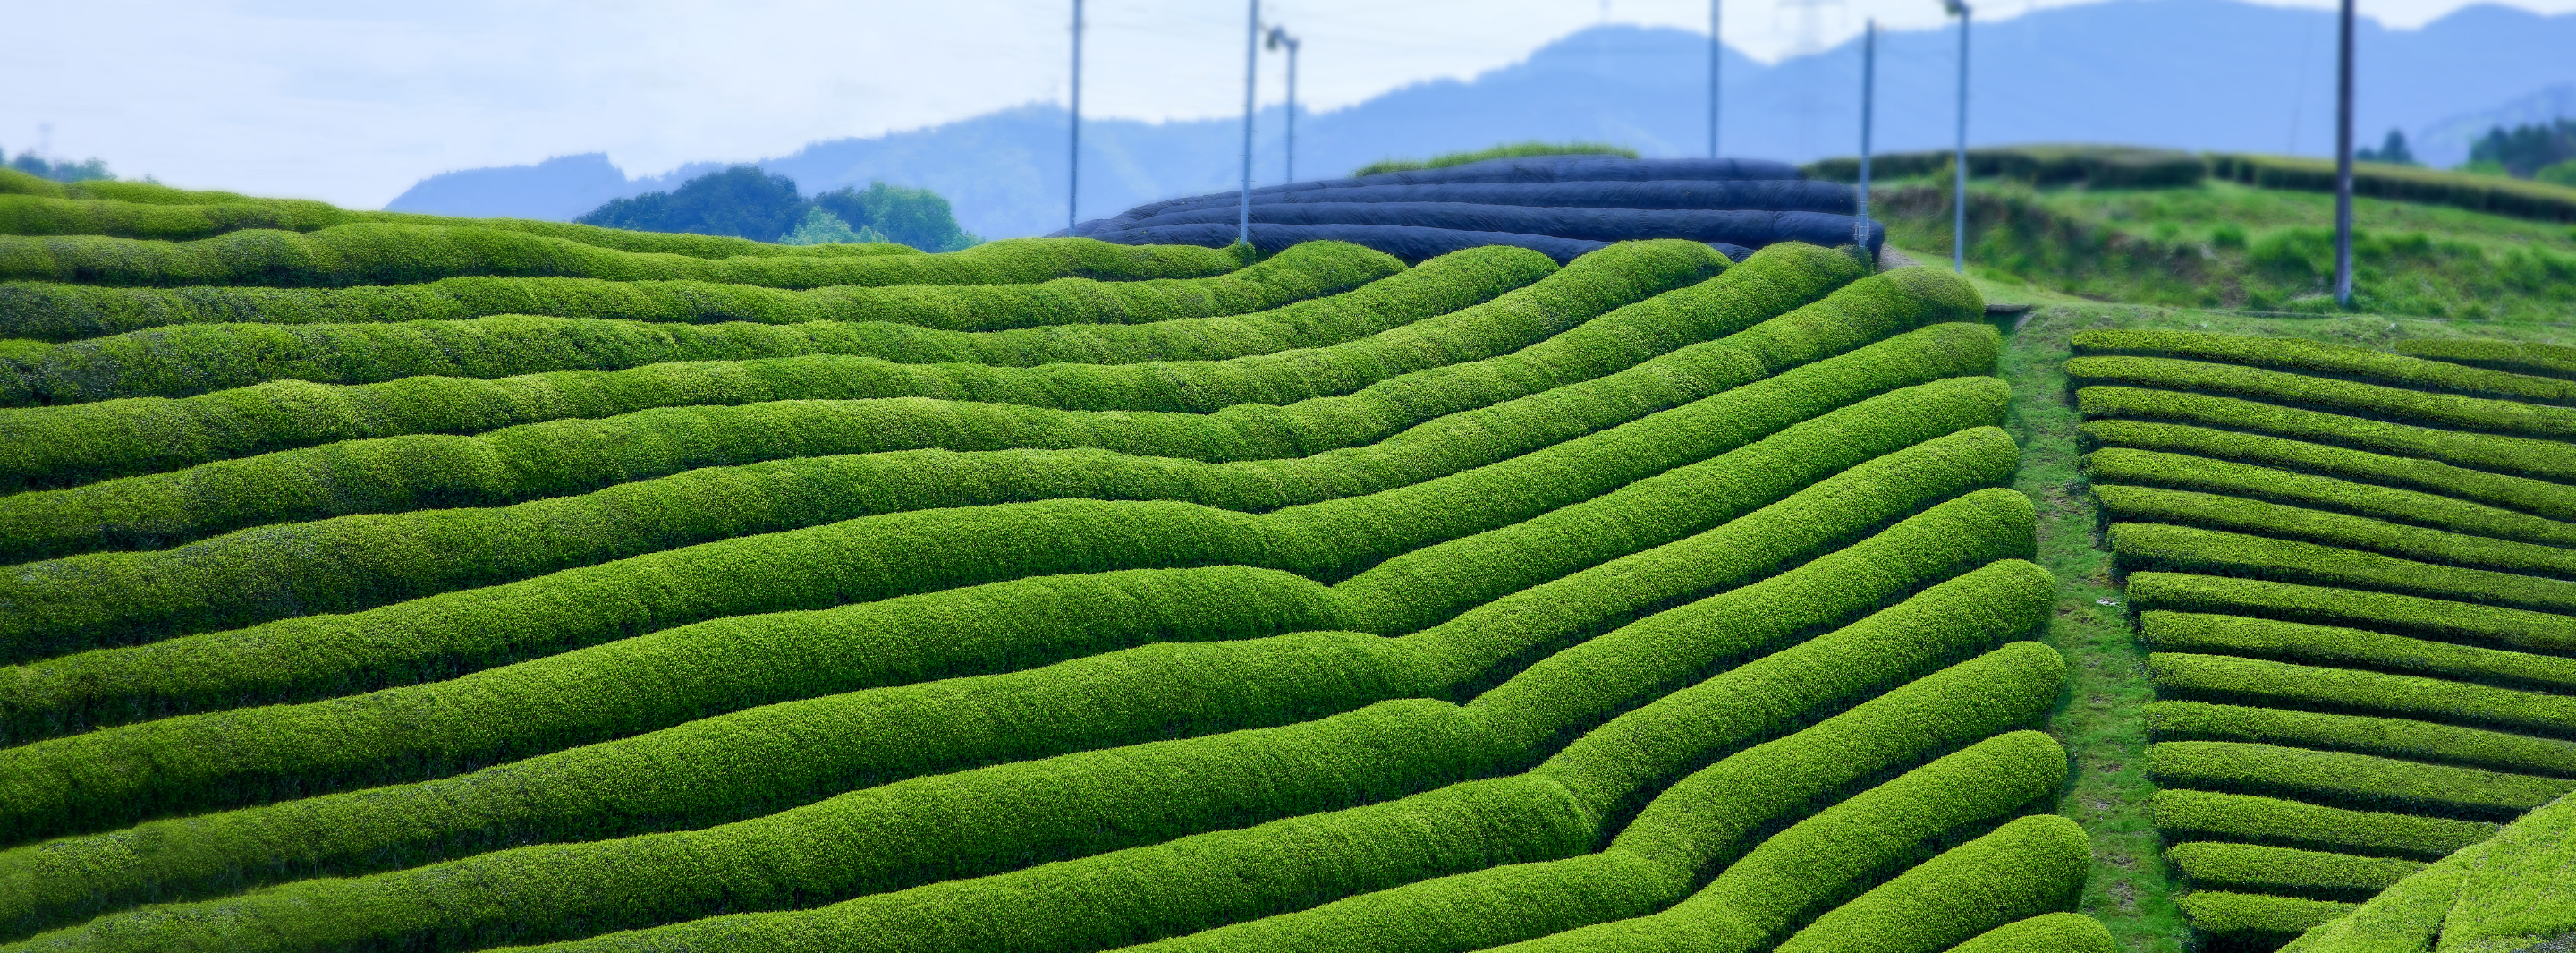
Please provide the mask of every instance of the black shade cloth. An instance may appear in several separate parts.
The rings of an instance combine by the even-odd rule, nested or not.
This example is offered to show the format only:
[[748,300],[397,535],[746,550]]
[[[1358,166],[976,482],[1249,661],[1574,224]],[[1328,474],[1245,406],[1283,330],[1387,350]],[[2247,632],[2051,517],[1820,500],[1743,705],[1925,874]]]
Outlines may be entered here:
[[[1488,245],[1506,245],[1537,250],[1562,263],[1610,244],[1605,241],[1528,234],[1398,225],[1341,224],[1256,224],[1252,229],[1252,245],[1263,254],[1273,253],[1303,242],[1321,240],[1344,241],[1372,248],[1413,263],[1445,253]],[[1092,237],[1123,244],[1187,244],[1221,248],[1235,243],[1237,226],[1229,222],[1159,226],[1108,233]],[[1726,242],[1705,242],[1719,252],[1739,262],[1754,249]]]
[[[1695,181],[1687,179],[1627,182],[1575,182],[1523,184],[1377,185],[1254,194],[1254,208],[1287,203],[1437,202],[1538,207],[1650,209],[1801,211],[1851,214],[1856,195],[1849,185],[1809,180]],[[1076,226],[1070,234],[1087,236],[1103,231],[1167,224],[1167,216],[1210,209],[1240,210],[1238,192],[1156,202],[1110,218],[1091,220]]]
[[[1644,210],[1620,208],[1536,208],[1502,205],[1390,202],[1386,203],[1284,203],[1253,206],[1251,214],[1254,225],[1366,225],[1420,227],[1546,236],[1604,242],[1651,238],[1677,238],[1758,247],[1781,241],[1799,241],[1830,246],[1852,242],[1853,216],[1818,213],[1729,210]],[[1139,224],[1138,228],[1209,224],[1233,227],[1239,218],[1237,208],[1212,208],[1159,215]]]

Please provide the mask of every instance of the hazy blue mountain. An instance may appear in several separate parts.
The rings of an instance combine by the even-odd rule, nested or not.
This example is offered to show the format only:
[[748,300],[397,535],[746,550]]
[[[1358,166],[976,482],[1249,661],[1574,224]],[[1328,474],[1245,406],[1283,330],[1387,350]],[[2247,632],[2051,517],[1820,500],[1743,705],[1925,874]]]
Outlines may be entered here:
[[2548,87],[2491,108],[2450,117],[2422,128],[2414,134],[2415,150],[2421,161],[2438,166],[2456,165],[2468,159],[2471,144],[2496,127],[2511,128],[2526,125],[2545,125],[2558,118],[2576,118],[2576,82]]
[[[2334,34],[2332,13],[2213,0],[2120,0],[2045,10],[1977,28],[1970,137],[1976,142],[2094,141],[2209,149],[2325,154],[2332,147]],[[1684,31],[1611,26],[1580,31],[1474,80],[1418,83],[1333,112],[1299,116],[1299,177],[1335,176],[1379,158],[1475,148],[1510,140],[1579,138],[1628,143],[1650,156],[1695,155],[1705,149],[1705,36]],[[822,142],[757,165],[793,177],[808,194],[879,179],[946,195],[963,227],[992,238],[1043,233],[1065,225],[1064,110],[1036,104],[908,133]],[[2407,32],[2364,21],[2359,30],[2359,139],[2374,144],[2391,127],[2415,132],[2576,79],[2576,14],[2549,16],[2479,5]],[[1856,151],[1859,43],[1765,67],[1728,53],[1722,147],[1726,154],[1801,160]],[[1141,123],[1097,119],[1085,122],[1082,218],[1103,216],[1155,198],[1231,189],[1238,178],[1239,120]],[[613,197],[669,188],[721,164],[696,164],[659,177],[625,180],[599,155],[433,176],[387,207],[453,214],[568,218]],[[1952,135],[1956,33],[1944,29],[1881,36],[1877,148],[1892,151],[1946,146]],[[1260,117],[1256,182],[1281,179],[1280,109]]]

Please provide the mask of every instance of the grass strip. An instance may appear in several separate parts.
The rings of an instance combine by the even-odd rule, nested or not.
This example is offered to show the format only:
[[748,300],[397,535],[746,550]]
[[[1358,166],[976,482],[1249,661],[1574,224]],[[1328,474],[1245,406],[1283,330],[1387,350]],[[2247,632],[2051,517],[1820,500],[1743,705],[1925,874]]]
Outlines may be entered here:
[[2092,482],[2149,485],[2260,499],[2296,506],[2350,513],[2394,522],[2424,525],[2453,532],[2562,547],[2576,546],[2576,524],[2434,495],[2258,466],[2233,461],[2142,450],[2105,448],[2086,455],[2083,469]]
[[2395,456],[2328,445],[2199,427],[2137,420],[2103,419],[2082,425],[2083,436],[2100,446],[2181,454],[2431,493],[2521,511],[2561,521],[2576,519],[2576,488],[2547,481],[2462,468],[2438,461]]
[[2168,421],[2278,436],[2387,454],[2436,460],[2470,468],[2534,477],[2564,483],[2576,482],[2576,458],[2571,458],[2563,442],[2411,425],[2204,394],[2113,386],[2087,386],[2076,391],[2079,410],[2086,418],[2130,418]]
[[2576,789],[2576,781],[2505,773],[2462,767],[2425,764],[2351,753],[2317,751],[2261,744],[2209,741],[2164,741],[2149,745],[2149,771],[2160,784],[2179,787],[2210,787],[2256,794],[2287,794],[2320,798],[2335,803],[2416,812],[2431,812],[2507,819]]
[[[961,340],[955,333],[1087,324],[1130,325],[1193,320],[1163,331],[1212,325],[1207,319],[1272,309],[1362,286],[1407,270],[1392,256],[1342,242],[1308,242],[1231,273],[1206,278],[1123,281],[1059,278],[1029,285],[828,286],[799,292],[697,281],[621,281],[556,277],[459,277],[418,284],[319,288],[240,287],[130,288],[38,282],[0,282],[0,335],[62,343],[187,324],[333,325],[460,320],[501,315],[670,323],[743,322],[793,324],[819,321],[880,322],[878,346]],[[1449,269],[1471,262],[1532,281],[1557,267],[1538,252],[1496,246],[1453,254]],[[327,347],[330,337],[303,337],[292,339]],[[910,334],[927,328],[953,332],[941,335]]]
[[2118,947],[2105,926],[2098,920],[2075,913],[2048,913],[1996,928],[1950,949],[1949,953],[2117,953]]
[[2127,593],[2135,608],[2212,612],[2309,622],[2338,623],[2389,631],[2422,633],[2441,638],[2493,643],[2513,648],[2576,655],[2576,620],[2563,615],[2386,593],[2184,573],[2140,572],[2128,576]]
[[2576,776],[2576,741],[2454,726],[2409,719],[2297,711],[2185,701],[2158,701],[2147,705],[2147,730],[2162,739],[2242,741],[2372,754],[2409,760],[2459,764],[2527,774]]
[[2076,355],[2160,356],[2268,368],[2371,382],[2415,390],[2439,391],[2512,400],[2562,404],[2576,401],[2576,382],[2472,367],[2330,342],[2288,338],[2270,338],[2176,330],[2132,328],[2090,330],[2076,334],[2071,341]]
[[2519,691],[2443,680],[2225,656],[2160,651],[2150,655],[2151,677],[2162,692],[2174,695],[2227,702],[2333,709],[2561,735],[2576,734],[2576,697]]
[[609,280],[694,280],[793,289],[832,285],[1023,284],[1071,276],[1113,280],[1204,277],[1234,270],[1244,263],[1231,250],[1186,246],[1131,246],[1078,238],[1010,238],[942,254],[747,256],[711,260],[667,253],[619,251],[526,232],[468,226],[355,223],[305,233],[254,229],[182,243],[89,236],[30,237],[0,236],[0,280],[37,280],[120,286],[259,285],[285,287],[330,287],[411,283],[468,275],[592,277]]
[[2451,677],[2468,681],[2564,692],[2576,691],[2576,659],[2458,645],[2350,628],[2324,626],[2236,616],[2152,610],[2140,613],[2140,635],[2158,650],[2245,656]]
[[2567,579],[2576,577],[2576,549],[2516,542],[2405,525],[2343,514],[2222,495],[2155,488],[2098,484],[2093,488],[2106,519],[2118,522],[2165,523],[2234,531],[2378,553],[2447,566]]
[[[43,556],[141,543],[157,547],[264,523],[441,506],[503,505],[688,471],[782,459],[930,448],[975,451],[1090,448],[1223,464],[1294,456],[1302,459],[1206,469],[1221,484],[1234,472],[1282,484],[1276,492],[1245,494],[1256,508],[1273,508],[1427,479],[1607,429],[1869,343],[1846,333],[1813,334],[1814,313],[1764,317],[1796,307],[1796,300],[1763,300],[1738,292],[1722,307],[1627,307],[1516,355],[1489,359],[1481,381],[1425,371],[1365,387],[1356,398],[1195,414],[1110,414],[920,401],[786,401],[746,406],[680,407],[524,425],[471,436],[419,435],[359,440],[204,464],[181,471],[0,498],[0,552]],[[1861,348],[1887,365],[1877,378],[1920,383],[1920,368],[1999,349],[1956,326],[1928,334],[1900,335],[1906,343]],[[1115,401],[1066,401],[1068,388],[1042,385],[962,395],[1035,405]],[[1637,355],[1635,331],[1651,330],[1678,337],[1700,329],[1722,337],[1659,354]],[[1202,399],[1226,395],[1222,374],[1191,378],[1155,367]],[[1769,388],[1806,387],[1819,374],[1844,383],[1871,374],[1846,362]],[[1700,327],[1643,328],[1657,315],[1697,315]],[[1284,367],[1266,376],[1312,388],[1319,376]],[[1551,376],[1577,378],[1587,369],[1603,373],[1553,390],[1528,391]],[[952,392],[944,383],[895,381],[888,391]],[[1496,402],[1424,420],[1477,395]],[[1879,322],[1852,322],[1850,332],[1906,330]],[[1383,355],[1358,355],[1371,368],[1401,365]],[[1993,365],[1986,361],[1951,373],[1981,373]],[[1630,342],[1605,347],[1600,334]]]
[[1766,827],[1785,823],[1815,799],[2029,722],[2055,702],[2066,664],[2052,649],[2022,641],[1926,676],[1786,737],[1737,752],[1666,790],[1603,851],[1577,857],[1458,873],[1148,944],[1134,952],[1336,950],[1375,953],[1447,953],[1474,950],[1652,912],[1688,894],[1695,874],[1739,857]]
[[[1433,701],[1387,702],[1319,722],[1056,758],[896,782],[758,819],[706,830],[496,852],[445,864],[349,880],[304,881],[220,902],[213,932],[232,948],[315,949],[361,942],[400,942],[424,931],[578,936],[633,925],[867,894],[1027,865],[1031,858],[1074,857],[1384,797],[1389,780],[1347,766],[1420,758],[1420,788],[1465,775],[1646,697],[1616,683],[1590,685],[1592,699],[1564,712],[1592,712],[1592,718],[1531,732],[1512,705],[1482,698],[1464,709]],[[1940,665],[1939,659],[1988,646],[2044,614],[2050,589],[2044,574],[2022,562],[1968,575],[1834,633],[1648,703],[1582,736],[1655,756],[1656,768],[1603,777],[1554,757],[1540,771],[1500,782],[1558,792],[1570,817],[1541,827],[1545,838],[1517,837],[1516,853],[1546,850],[1572,828],[1597,828],[1602,806],[1634,796],[1620,785],[1645,785],[1820,706],[1888,690]],[[185,909],[149,908],[86,928],[110,936],[141,925],[206,942],[205,918]],[[1202,785],[1245,762],[1230,752],[1251,745],[1286,765],[1210,792]],[[1837,680],[1814,680],[1817,652],[1843,652],[1878,663],[1853,665]],[[1153,782],[1151,773],[1109,768],[1138,760],[1189,783]],[[1672,734],[1673,723],[1732,725],[1715,731]],[[1957,620],[1988,603],[2005,606],[1964,627]],[[1419,757],[1430,743],[1453,749],[1444,759]],[[1391,745],[1378,738],[1406,731],[1426,736]],[[1533,669],[1504,684],[1553,679]],[[1153,819],[1102,825],[1125,811]],[[1568,793],[1559,783],[1579,776],[1589,784]],[[1032,796],[1061,806],[1032,812]],[[1609,642],[1636,641],[1624,630],[1604,637]],[[960,829],[980,831],[974,842],[952,836]]]
[[2576,409],[2428,392],[2199,361],[2137,357],[2078,357],[2068,360],[2067,373],[2074,385],[2111,384],[2152,387],[2271,401],[2339,413],[2368,415],[2434,427],[2562,440],[2576,436]]
[[2365,588],[2564,612],[2576,610],[2576,582],[2429,564],[2336,547],[2163,524],[2120,523],[2107,532],[2108,544],[2124,567],[2280,578],[2285,581]]
[[2185,789],[2164,789],[2153,794],[2154,823],[2171,841],[2187,838],[2218,838],[2379,855],[2436,859],[2493,836],[2500,824],[2407,814],[2346,809],[2270,797]]
[[2364,898],[2428,867],[2428,863],[2403,859],[2367,857],[2262,845],[2204,841],[2178,844],[2168,850],[2167,857],[2200,886],[2331,899],[2359,894]]

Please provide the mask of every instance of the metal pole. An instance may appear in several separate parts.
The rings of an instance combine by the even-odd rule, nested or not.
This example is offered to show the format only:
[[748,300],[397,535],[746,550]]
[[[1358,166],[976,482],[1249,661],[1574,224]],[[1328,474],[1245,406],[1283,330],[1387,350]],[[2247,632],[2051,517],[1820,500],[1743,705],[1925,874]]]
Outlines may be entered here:
[[2343,0],[2341,6],[2337,122],[2336,230],[2335,298],[2339,306],[2350,307],[2353,290],[2352,234],[2353,228],[2353,132],[2355,0]]
[[1071,32],[1071,115],[1068,158],[1068,235],[1077,222],[1081,89],[1081,69],[1083,14],[1083,0],[1073,0]]
[[1957,96],[1957,135],[1955,156],[1954,211],[1954,273],[1964,273],[1964,258],[1968,172],[1967,139],[1968,109],[1969,37],[1972,8],[1959,0],[1950,0],[1960,19]]
[[1248,0],[1248,24],[1247,29],[1245,103],[1243,126],[1243,144],[1241,156],[1241,182],[1238,243],[1249,245],[1249,195],[1252,172],[1252,157],[1253,151],[1256,60],[1260,30],[1259,0]]
[[1272,50],[1285,48],[1288,56],[1285,172],[1287,181],[1294,182],[1294,166],[1297,65],[1300,41],[1279,26],[1274,25],[1266,33],[1265,45]]
[[1857,252],[1867,264],[1870,257],[1867,242],[1869,231],[1868,206],[1871,181],[1871,140],[1874,87],[1875,21],[1872,17],[1865,24],[1862,77],[1859,176],[1854,234]]
[[1710,0],[1709,87],[1708,110],[1708,157],[1715,160],[1719,155],[1720,101],[1720,80],[1722,49],[1721,40],[1720,0]]

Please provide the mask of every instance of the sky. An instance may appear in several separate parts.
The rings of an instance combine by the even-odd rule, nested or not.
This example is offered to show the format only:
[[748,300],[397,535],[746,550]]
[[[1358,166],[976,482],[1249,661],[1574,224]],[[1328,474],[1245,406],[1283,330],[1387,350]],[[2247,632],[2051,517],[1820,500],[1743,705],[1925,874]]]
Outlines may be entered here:
[[[33,4],[12,12],[12,55],[0,58],[0,150],[106,160],[120,176],[373,208],[434,173],[602,151],[631,175],[656,174],[690,161],[746,160],[785,154],[808,142],[920,128],[1025,103],[1065,101],[1070,0],[553,0],[398,2],[91,0],[81,4]],[[1416,81],[1468,77],[1516,61],[1550,40],[1604,21],[1707,30],[1706,0],[1267,0],[1262,19],[1301,37],[1300,104],[1328,111]],[[1084,114],[1153,121],[1240,114],[1247,7],[1238,0],[1086,0]],[[1729,0],[1721,28],[1727,44],[1764,62],[1847,41],[1873,16],[1887,29],[1939,29],[1945,21],[1937,0]],[[2359,11],[2397,29],[2418,27],[2466,4],[2464,0],[2361,0]],[[1258,84],[1264,104],[1283,97],[1284,57],[1265,52]],[[1979,19],[2003,18],[2068,0],[1992,0]],[[2512,5],[2546,13],[2576,12],[2576,0],[2517,0]]]

